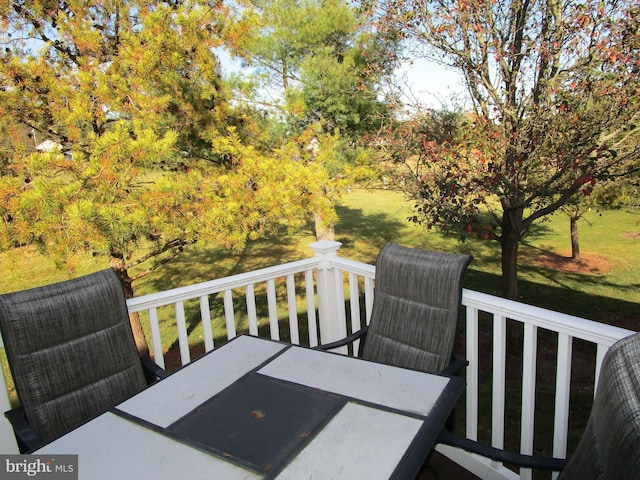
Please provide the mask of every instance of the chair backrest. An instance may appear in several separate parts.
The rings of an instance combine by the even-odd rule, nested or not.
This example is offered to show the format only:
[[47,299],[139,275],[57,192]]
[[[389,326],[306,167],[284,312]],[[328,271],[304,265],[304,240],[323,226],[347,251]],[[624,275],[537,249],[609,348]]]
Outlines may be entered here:
[[0,328],[17,393],[26,417],[34,430],[47,442],[86,422],[143,389],[146,382],[131,330],[126,303],[120,282],[112,268],[75,279],[24,291],[0,295]]
[[434,252],[387,244],[380,252],[376,262],[375,295],[370,323],[362,355],[365,359],[431,373],[440,372],[450,363],[458,331],[463,276],[472,259],[471,255]]
[[588,423],[582,438],[559,478],[580,480],[599,479],[640,479],[640,334],[636,334],[618,341],[609,349],[603,361],[596,394]]

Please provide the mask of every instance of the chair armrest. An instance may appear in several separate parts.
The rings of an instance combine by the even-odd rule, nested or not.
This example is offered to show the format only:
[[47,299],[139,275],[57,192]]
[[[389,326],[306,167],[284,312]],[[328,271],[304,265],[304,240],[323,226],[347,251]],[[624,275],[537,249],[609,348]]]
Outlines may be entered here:
[[454,447],[460,448],[469,452],[478,454],[482,456],[493,460],[526,468],[542,470],[561,471],[566,464],[567,460],[558,458],[546,457],[537,457],[499,449],[469,439],[455,434],[447,430],[443,430],[439,436],[437,442]]
[[145,355],[146,356],[141,357],[140,359],[143,369],[147,383],[152,383],[158,379],[164,378],[168,376],[167,372]]
[[[352,343],[360,339],[364,343],[368,329],[367,327],[363,327],[363,328],[342,339],[337,341],[319,345],[312,348],[314,349],[326,351],[341,347]],[[359,355],[361,352],[362,344],[361,342],[360,348]]]
[[467,360],[455,358],[452,362],[439,373],[446,376],[458,376],[463,368],[465,368],[470,364]]
[[12,426],[21,453],[29,453],[44,446],[45,444],[44,440],[35,432],[27,420],[22,409],[18,407],[5,412],[5,416]]

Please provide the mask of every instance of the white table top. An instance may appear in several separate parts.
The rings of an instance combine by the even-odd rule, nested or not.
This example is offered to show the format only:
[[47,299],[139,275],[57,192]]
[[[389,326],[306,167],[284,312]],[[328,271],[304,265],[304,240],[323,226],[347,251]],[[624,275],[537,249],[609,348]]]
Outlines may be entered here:
[[47,445],[35,453],[40,455],[67,454],[78,454],[78,478],[91,480],[163,479],[213,479],[246,480],[262,478],[261,476],[197,449],[158,434],[154,431],[111,413],[106,413],[101,416]]
[[231,384],[239,378],[286,347],[286,345],[249,336],[239,336],[231,342],[188,364],[188,368],[184,368],[118,406],[120,410],[143,419],[161,427],[168,426]]
[[[398,474],[397,466],[419,461],[428,451],[444,420],[439,412],[443,408],[445,418],[463,388],[448,378],[378,364],[340,355],[297,347],[256,337],[240,336],[188,365],[103,415],[39,450],[38,454],[78,454],[80,479],[149,478],[173,480],[181,475],[189,480],[199,478],[242,479],[261,478],[296,479],[305,478],[384,479]],[[309,438],[293,439],[301,446],[287,449],[286,462],[260,469],[249,459],[236,458],[236,463],[215,443],[196,446],[196,437],[184,438],[184,419],[191,418],[191,425],[204,426],[205,436],[210,434],[207,419],[218,419],[220,411],[214,409],[208,418],[202,413],[213,408],[227,395],[224,405],[246,403],[248,393],[235,403],[235,392],[251,392],[251,388],[267,388],[267,398],[288,391],[312,392],[312,397],[326,403],[322,398],[331,397],[331,405],[326,414],[330,417],[317,419]],[[289,418],[292,411],[283,406],[268,419]],[[259,449],[263,438],[248,438]],[[249,390],[235,390],[235,385],[245,385]],[[280,404],[280,400],[271,398],[271,406]],[[236,422],[232,419],[230,430],[235,433]]]
[[442,391],[449,381],[447,378],[371,362],[366,362],[356,358],[314,350],[299,348],[291,348],[260,369],[259,373],[281,379],[397,409],[422,415],[427,415]]
[[[347,403],[320,433],[283,470],[276,478],[295,480],[310,478],[327,479],[364,479],[362,480],[389,478],[397,465],[397,461],[409,447],[423,422],[417,419],[396,414],[353,403]],[[349,448],[336,448],[337,445],[352,446]]]

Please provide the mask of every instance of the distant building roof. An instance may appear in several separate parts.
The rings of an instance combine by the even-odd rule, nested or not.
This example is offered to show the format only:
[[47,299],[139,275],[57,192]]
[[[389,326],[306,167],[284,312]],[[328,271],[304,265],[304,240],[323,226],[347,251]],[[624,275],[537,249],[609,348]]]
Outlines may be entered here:
[[42,152],[49,152],[58,151],[62,149],[62,145],[59,144],[51,140],[47,139],[35,147],[36,150]]

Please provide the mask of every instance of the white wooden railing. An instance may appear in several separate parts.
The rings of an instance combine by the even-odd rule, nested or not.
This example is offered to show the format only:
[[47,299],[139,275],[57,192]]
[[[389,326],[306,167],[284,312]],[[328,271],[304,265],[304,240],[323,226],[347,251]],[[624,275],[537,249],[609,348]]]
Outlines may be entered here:
[[[465,429],[467,438],[477,440],[480,422],[479,409],[479,369],[481,352],[479,338],[480,315],[488,315],[492,331],[491,346],[492,363],[490,400],[491,404],[490,444],[498,448],[504,448],[505,432],[505,402],[507,378],[507,322],[520,322],[523,326],[521,381],[520,453],[534,454],[534,431],[536,416],[536,388],[537,348],[540,329],[557,335],[555,388],[553,405],[541,406],[549,412],[553,409],[553,429],[547,433],[552,436],[552,456],[566,459],[567,451],[569,410],[571,397],[571,382],[573,346],[575,338],[595,345],[595,356],[592,373],[594,393],[603,358],[609,347],[618,340],[636,332],[528,305],[465,289],[462,302],[466,309],[466,355],[469,365],[465,373],[467,384],[465,409],[466,417]],[[524,468],[517,474],[497,463],[442,445],[437,449],[482,478],[531,479],[532,471]]]
[[[375,266],[338,257],[339,242],[322,241],[309,245],[314,254],[311,258],[135,298],[128,300],[129,312],[140,312],[150,331],[150,342],[155,361],[164,367],[168,339],[162,337],[161,322],[175,324],[181,365],[191,361],[189,330],[196,322],[202,330],[203,351],[214,349],[216,345],[244,332],[311,346],[340,339],[368,322],[373,304]],[[506,404],[506,391],[510,388],[507,377],[507,325],[520,325],[523,332],[520,344],[522,355],[520,398],[520,452],[532,454],[536,416],[536,370],[538,363],[536,354],[540,331],[551,332],[557,345],[555,390],[553,404],[543,408],[554,412],[553,428],[550,433],[554,456],[565,457],[567,452],[568,421],[571,402],[571,370],[574,338],[594,345],[593,384],[597,384],[597,377],[604,354],[615,341],[634,332],[465,289],[463,293],[466,321],[462,332],[465,340],[463,353],[470,363],[465,372],[467,387],[461,406],[467,438],[477,439],[481,430],[495,447],[503,448],[510,425],[505,423],[505,412],[512,404]],[[531,472],[523,469],[518,474],[494,462],[440,444],[438,450],[482,478],[531,478]],[[14,451],[13,437],[6,421],[0,421],[0,452]],[[212,302],[222,302],[220,318],[212,315]],[[480,367],[487,361],[485,351],[491,351],[489,374]],[[481,415],[480,405],[490,405],[490,416]],[[9,406],[0,395],[0,408]],[[488,382],[492,387],[481,389]],[[263,309],[267,315],[258,314]],[[0,377],[0,389],[4,386]]]

